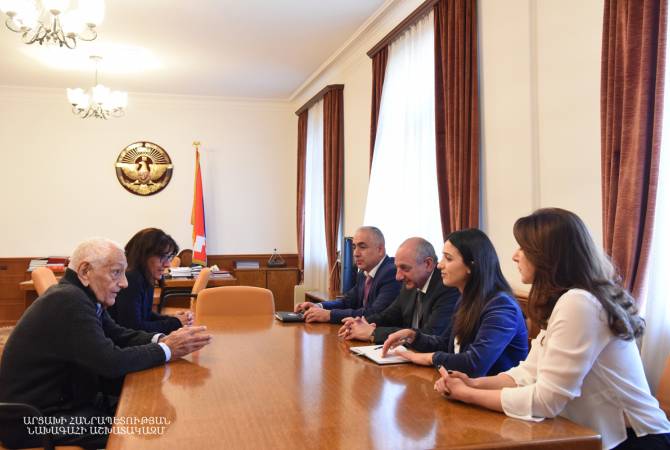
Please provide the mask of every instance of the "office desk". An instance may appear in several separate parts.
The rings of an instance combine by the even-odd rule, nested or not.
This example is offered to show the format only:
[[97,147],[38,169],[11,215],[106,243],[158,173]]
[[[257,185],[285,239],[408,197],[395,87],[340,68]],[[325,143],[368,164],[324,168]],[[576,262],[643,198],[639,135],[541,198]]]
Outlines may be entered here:
[[435,369],[410,365],[380,366],[349,353],[349,344],[338,340],[336,324],[284,324],[267,317],[238,317],[205,321],[215,339],[207,348],[182,360],[126,376],[116,418],[159,418],[165,428],[145,429],[141,435],[113,434],[107,446],[109,450],[129,449],[240,448],[258,449],[295,448],[353,449],[392,448],[505,448],[600,449],[600,438],[591,431],[561,418],[534,423],[508,418],[502,414],[447,400],[432,390],[438,375]]

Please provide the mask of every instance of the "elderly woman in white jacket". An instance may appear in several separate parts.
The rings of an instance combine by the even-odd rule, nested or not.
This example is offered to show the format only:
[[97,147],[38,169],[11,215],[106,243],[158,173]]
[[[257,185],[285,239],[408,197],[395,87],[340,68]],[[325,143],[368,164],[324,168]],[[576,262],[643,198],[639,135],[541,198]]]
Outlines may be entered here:
[[670,449],[670,424],[649,390],[635,340],[644,331],[644,322],[637,314],[632,297],[620,286],[613,266],[596,245],[581,219],[569,211],[552,208],[539,210],[529,216],[519,219],[514,226],[514,235],[520,247],[514,256],[524,283],[533,283],[529,296],[529,316],[543,328],[533,342],[528,358],[518,366],[493,377],[469,378],[464,374],[442,370],[442,377],[435,383],[435,389],[448,397],[503,412],[509,416],[526,420],[540,420],[560,415],[601,433],[603,449]]

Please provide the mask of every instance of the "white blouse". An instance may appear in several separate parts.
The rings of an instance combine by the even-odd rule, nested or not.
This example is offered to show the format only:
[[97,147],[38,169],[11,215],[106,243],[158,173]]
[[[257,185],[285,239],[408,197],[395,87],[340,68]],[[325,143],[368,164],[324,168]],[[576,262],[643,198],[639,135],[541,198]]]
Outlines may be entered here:
[[527,359],[505,373],[512,377],[517,384],[516,388],[503,388],[501,397],[503,410],[508,416],[526,420],[538,420],[559,415],[599,432],[602,437],[603,448],[610,449],[627,439],[625,419],[638,436],[670,432],[670,424],[649,389],[635,341],[626,341],[614,336],[607,323],[607,317],[600,302],[589,292],[579,289],[572,289],[559,298],[549,319],[546,330],[542,330],[534,340]]

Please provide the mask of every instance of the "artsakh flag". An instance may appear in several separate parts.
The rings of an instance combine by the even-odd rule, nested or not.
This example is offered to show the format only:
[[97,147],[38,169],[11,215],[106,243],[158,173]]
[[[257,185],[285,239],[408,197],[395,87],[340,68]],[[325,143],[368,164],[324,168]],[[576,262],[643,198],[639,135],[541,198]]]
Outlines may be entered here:
[[199,155],[199,151],[196,146],[195,180],[194,191],[194,196],[191,221],[193,228],[193,248],[192,263],[199,264],[206,266],[207,262],[206,245],[206,237],[205,222],[204,205]]

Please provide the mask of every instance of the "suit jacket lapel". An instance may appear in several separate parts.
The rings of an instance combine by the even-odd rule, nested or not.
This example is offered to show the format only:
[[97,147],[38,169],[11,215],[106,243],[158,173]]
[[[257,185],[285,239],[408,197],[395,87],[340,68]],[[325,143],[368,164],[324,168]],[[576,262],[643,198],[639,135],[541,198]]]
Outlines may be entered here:
[[431,277],[427,291],[422,300],[422,306],[421,315],[419,319],[420,325],[421,327],[429,316],[431,312],[432,308],[431,307],[435,297],[440,290],[440,286],[438,284],[442,283],[441,275],[437,268],[432,272]]

